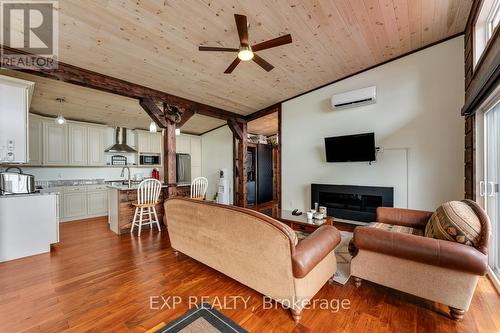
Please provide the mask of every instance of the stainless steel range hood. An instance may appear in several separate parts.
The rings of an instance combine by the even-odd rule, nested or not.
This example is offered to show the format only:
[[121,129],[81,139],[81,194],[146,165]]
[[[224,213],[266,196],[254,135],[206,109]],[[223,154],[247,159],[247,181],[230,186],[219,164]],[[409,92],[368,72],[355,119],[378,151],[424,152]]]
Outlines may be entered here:
[[115,143],[111,146],[105,150],[105,152],[116,153],[136,153],[138,152],[127,144],[127,134],[126,128],[118,127],[115,130]]

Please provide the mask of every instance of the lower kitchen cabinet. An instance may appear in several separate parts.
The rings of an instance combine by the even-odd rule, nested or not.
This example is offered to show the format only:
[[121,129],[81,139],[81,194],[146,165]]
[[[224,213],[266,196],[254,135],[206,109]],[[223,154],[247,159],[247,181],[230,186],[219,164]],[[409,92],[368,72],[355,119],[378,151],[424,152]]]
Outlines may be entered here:
[[108,209],[108,190],[100,190],[98,191],[93,191],[87,192],[87,213],[89,216],[102,215],[107,215]]
[[43,190],[49,192],[59,192],[59,213],[60,221],[64,222],[101,216],[106,216],[108,213],[108,204],[107,189],[106,185],[90,185],[88,186],[70,186],[53,189]]
[[83,191],[77,191],[75,192],[64,193],[63,197],[64,199],[64,214],[63,219],[70,219],[79,217],[83,217],[87,215],[87,193]]

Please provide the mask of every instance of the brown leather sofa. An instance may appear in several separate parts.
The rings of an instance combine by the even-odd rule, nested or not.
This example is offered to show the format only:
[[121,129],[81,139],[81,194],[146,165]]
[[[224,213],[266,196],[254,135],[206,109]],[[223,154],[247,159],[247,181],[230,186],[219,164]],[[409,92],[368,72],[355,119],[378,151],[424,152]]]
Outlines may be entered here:
[[331,279],[336,271],[336,259],[334,250],[340,242],[340,232],[332,226],[322,226],[299,243],[295,232],[285,224],[253,210],[238,207],[182,198],[176,198],[165,201],[166,223],[172,247],[177,251],[181,252],[211,267],[290,308],[294,319],[298,324],[303,309],[314,295]]
[[[451,317],[455,320],[461,320],[464,314],[468,309],[479,278],[487,272],[487,256],[490,227],[489,219],[482,209],[474,202],[467,201],[481,222],[481,241],[478,248],[449,241],[435,239],[417,235],[384,230],[371,227],[359,227],[355,229],[353,238],[356,253],[351,263],[351,273],[355,278],[356,285],[360,287],[361,278],[449,306]],[[419,229],[423,232],[432,212],[381,207],[377,209],[377,222],[394,225]]]

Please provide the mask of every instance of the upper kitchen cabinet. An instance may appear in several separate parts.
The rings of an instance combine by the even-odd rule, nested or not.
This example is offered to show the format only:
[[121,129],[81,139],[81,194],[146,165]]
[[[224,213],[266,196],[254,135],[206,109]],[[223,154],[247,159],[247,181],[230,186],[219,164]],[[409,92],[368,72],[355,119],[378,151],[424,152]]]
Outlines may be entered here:
[[104,148],[104,134],[105,128],[96,126],[88,126],[88,166],[101,166],[105,165]]
[[88,127],[84,125],[72,123],[68,123],[68,139],[69,147],[68,151],[69,155],[69,164],[79,166],[83,165],[87,165],[88,155]]
[[137,150],[139,154],[162,154],[162,137],[161,133],[152,133],[145,131],[139,130],[135,130],[137,142]]
[[27,163],[29,158],[28,147],[28,112],[33,91],[34,83],[32,82],[0,75],[0,120],[0,158],[0,164],[5,163]]
[[59,165],[61,166],[68,165],[68,155],[67,142],[68,132],[66,124],[61,125],[56,123],[52,120],[43,120],[43,165]]
[[194,136],[190,137],[190,144],[191,164],[193,166],[201,166],[201,139],[202,138]]
[[202,166],[201,139],[199,136],[182,134],[176,137],[176,153],[189,154],[191,158],[191,178],[193,179],[202,175]]
[[79,122],[70,121],[62,125],[55,123],[53,118],[48,118],[33,114],[29,114],[29,165],[77,166],[105,166],[104,147],[104,139],[106,126]]
[[31,114],[29,116],[29,164],[34,165],[41,165],[43,162],[43,122],[41,117]]
[[182,134],[176,137],[176,152],[178,153],[182,153],[189,154],[191,149],[190,144],[190,136],[184,135]]

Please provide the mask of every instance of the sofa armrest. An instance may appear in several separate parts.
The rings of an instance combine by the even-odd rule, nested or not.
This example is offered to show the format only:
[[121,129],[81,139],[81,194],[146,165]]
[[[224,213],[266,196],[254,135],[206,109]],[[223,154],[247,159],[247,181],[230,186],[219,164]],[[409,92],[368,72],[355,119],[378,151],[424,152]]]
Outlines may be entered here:
[[396,225],[404,226],[413,228],[424,229],[429,219],[433,213],[431,212],[416,210],[405,209],[384,207],[378,207],[376,211],[376,216],[377,222]]
[[484,275],[487,270],[487,256],[473,247],[449,241],[389,231],[368,227],[357,227],[354,231],[354,245],[357,249],[370,251],[419,262],[427,264],[480,275]]
[[299,278],[303,278],[332,251],[337,247],[341,240],[340,233],[335,227],[329,225],[325,225],[320,227],[299,243],[295,248],[294,254],[292,256],[292,266],[294,277]]

